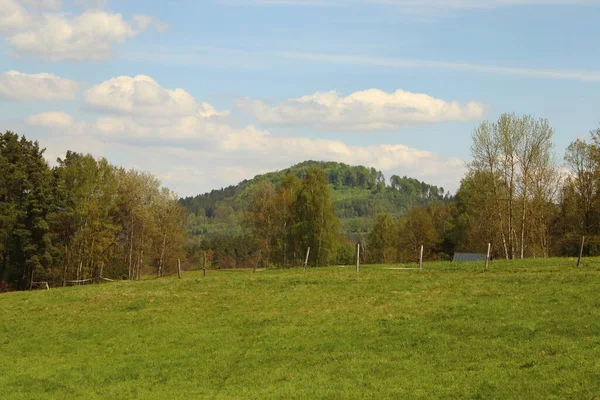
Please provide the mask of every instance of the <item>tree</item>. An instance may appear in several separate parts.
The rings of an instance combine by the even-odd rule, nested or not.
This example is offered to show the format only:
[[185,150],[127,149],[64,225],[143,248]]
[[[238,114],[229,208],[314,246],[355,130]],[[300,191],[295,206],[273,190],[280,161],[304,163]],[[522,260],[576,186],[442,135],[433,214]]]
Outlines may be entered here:
[[314,166],[307,174],[301,185],[298,195],[295,208],[296,221],[295,234],[296,239],[302,249],[311,248],[310,260],[313,265],[326,265],[334,256],[339,228],[339,219],[335,216],[332,202],[330,198],[329,188],[322,169]]
[[151,232],[153,255],[156,263],[154,263],[157,276],[161,278],[168,270],[169,265],[171,270],[175,269],[176,262],[178,258],[183,258],[185,253],[183,247],[185,214],[184,210],[178,202],[178,196],[173,192],[165,188],[163,188],[153,201],[152,216],[153,222]]
[[408,215],[400,221],[399,230],[398,251],[402,259],[408,261],[415,261],[421,246],[422,244],[427,254],[431,254],[431,250],[437,246],[439,239],[431,217],[425,208],[419,207],[415,207],[410,210]]
[[269,181],[262,181],[252,188],[248,210],[246,216],[246,221],[257,243],[262,259],[268,263],[272,254],[273,245],[276,240],[276,232],[279,227],[277,221],[278,213],[276,207],[276,191],[274,185]]
[[43,277],[47,272],[52,262],[52,249],[47,218],[53,206],[50,171],[43,157],[44,150],[40,148],[38,143],[30,141],[10,131],[0,135],[0,166],[2,166],[2,176],[0,183],[0,281],[6,279],[20,289],[28,287],[33,275]]
[[570,170],[571,176],[567,184],[572,185],[576,203],[577,211],[577,228],[580,234],[585,235],[592,233],[597,222],[597,213],[594,206],[598,198],[598,186],[596,180],[596,172],[597,168],[596,163],[593,158],[594,146],[578,139],[570,144],[567,149],[564,159]]
[[[502,114],[496,123],[484,122],[473,132],[471,151],[473,159],[469,166],[471,173],[485,172],[490,180],[503,250],[505,258],[524,257],[528,246],[528,229],[537,229],[531,225],[536,221],[528,221],[533,194],[533,189],[537,184],[536,179],[553,174],[557,167],[552,163],[552,142],[553,130],[545,119],[534,120],[531,116],[520,116],[513,114]],[[540,171],[547,171],[543,175]]]
[[302,251],[297,246],[293,233],[293,228],[297,218],[294,214],[294,209],[300,187],[300,182],[294,174],[288,174],[283,179],[274,200],[277,224],[276,229],[275,246],[277,250],[277,261],[281,261],[286,267],[290,258],[291,258],[295,264],[294,254],[298,254]]
[[396,223],[389,214],[381,214],[377,216],[376,222],[369,234],[368,238],[369,258],[370,261],[376,263],[384,263],[386,264],[395,262],[397,258],[398,244],[398,227]]

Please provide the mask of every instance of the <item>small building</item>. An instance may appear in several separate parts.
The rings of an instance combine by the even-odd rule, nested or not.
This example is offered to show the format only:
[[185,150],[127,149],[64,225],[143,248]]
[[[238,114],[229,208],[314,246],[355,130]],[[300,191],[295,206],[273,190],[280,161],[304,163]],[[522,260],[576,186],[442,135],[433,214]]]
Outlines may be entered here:
[[485,261],[486,259],[486,254],[484,253],[455,253],[452,262],[470,262]]

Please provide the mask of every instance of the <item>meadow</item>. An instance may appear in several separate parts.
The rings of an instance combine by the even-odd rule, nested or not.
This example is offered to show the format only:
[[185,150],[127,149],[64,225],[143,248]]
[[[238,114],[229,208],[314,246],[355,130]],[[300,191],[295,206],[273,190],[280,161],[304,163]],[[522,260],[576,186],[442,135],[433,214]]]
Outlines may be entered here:
[[352,268],[327,267],[303,270],[225,271],[185,271],[181,280],[176,277],[138,281],[0,294],[0,397],[7,399],[119,398],[162,399],[420,399],[443,398],[470,399],[600,399],[600,259],[585,259],[579,269],[574,259],[491,261],[489,271],[483,272],[483,263],[425,263],[425,270],[392,270],[385,266],[362,266],[359,274]]

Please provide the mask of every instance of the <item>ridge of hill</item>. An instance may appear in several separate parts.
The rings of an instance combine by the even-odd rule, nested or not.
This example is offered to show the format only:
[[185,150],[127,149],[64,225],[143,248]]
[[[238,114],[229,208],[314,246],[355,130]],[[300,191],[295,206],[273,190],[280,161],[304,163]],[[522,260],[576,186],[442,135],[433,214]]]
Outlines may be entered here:
[[351,166],[343,163],[308,160],[279,171],[262,174],[234,185],[191,197],[181,198],[180,202],[188,212],[187,229],[192,235],[199,236],[241,233],[241,226],[243,215],[249,200],[249,189],[256,184],[269,179],[277,187],[285,175],[293,174],[302,179],[310,169],[316,166],[322,169],[330,187],[336,214],[341,220],[345,233],[349,235],[356,234],[361,235],[367,232],[377,214],[388,213],[395,215],[403,215],[413,206],[426,205],[432,202],[452,201],[453,197],[442,188],[405,176],[392,175],[388,182],[381,171],[363,166]]

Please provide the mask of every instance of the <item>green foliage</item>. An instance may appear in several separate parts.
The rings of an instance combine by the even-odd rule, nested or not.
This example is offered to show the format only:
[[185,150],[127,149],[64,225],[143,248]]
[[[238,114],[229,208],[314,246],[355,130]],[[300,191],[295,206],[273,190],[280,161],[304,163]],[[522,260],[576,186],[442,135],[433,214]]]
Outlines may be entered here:
[[28,288],[32,274],[44,271],[52,262],[52,247],[47,216],[52,209],[53,199],[51,187],[51,175],[43,156],[44,150],[40,149],[38,143],[29,141],[11,132],[0,135],[0,164],[1,168],[0,189],[0,282],[7,280],[20,289]]
[[68,151],[52,170],[47,166],[37,142],[28,141],[11,132],[0,135],[0,164],[3,172],[0,177],[0,281],[19,289],[29,288],[32,281],[46,281],[53,285],[64,285],[70,281],[98,281],[101,271],[114,279],[122,278],[139,279],[142,273],[155,272],[161,276],[167,269],[174,270],[178,258],[183,258],[184,229],[185,213],[172,192],[161,188],[159,183],[152,175],[115,168],[105,160]]
[[[255,252],[261,251],[263,261],[272,260],[281,266],[297,265],[302,262],[307,245],[312,242],[311,263],[321,264],[348,259],[348,251],[334,245],[340,241],[337,224],[332,226],[333,232],[311,233],[306,221],[295,221],[297,213],[309,212],[310,202],[303,201],[307,209],[301,210],[290,207],[300,192],[300,179],[305,181],[315,167],[321,168],[324,180],[320,181],[322,194],[328,191],[327,207],[333,207],[334,213],[339,219],[343,241],[364,242],[376,216],[381,213],[390,213],[394,218],[405,214],[415,205],[424,205],[434,202],[450,202],[453,198],[442,189],[411,178],[392,176],[390,186],[386,186],[383,174],[379,171],[361,166],[352,167],[342,163],[306,161],[284,170],[257,176],[240,184],[201,195],[179,200],[187,211],[186,230],[193,237],[188,244],[196,250],[187,252],[195,257],[194,252],[212,249],[208,243],[222,244],[231,238],[231,245],[242,237],[252,241],[231,253],[242,254],[242,258],[237,259],[237,264],[247,264],[246,248],[256,246]],[[258,213],[266,225],[261,227],[254,221],[255,230],[251,228],[252,224],[247,224],[249,211],[254,212],[257,205],[251,202],[257,189],[271,184],[278,196],[272,200],[278,205],[263,203],[270,211],[277,223],[272,227],[272,220],[266,218],[263,212]],[[332,243],[324,253],[314,251],[320,247],[314,235],[321,236],[320,240]],[[224,252],[218,251],[219,257],[225,257]],[[265,236],[265,229],[271,233]],[[266,242],[266,236],[272,237]]]
[[542,256],[548,256],[551,250],[548,235],[553,218],[552,205],[556,198],[560,179],[560,175],[552,154],[554,132],[546,119],[536,119],[529,115],[502,114],[496,122],[483,122],[473,131],[471,153],[473,160],[469,165],[469,179],[485,179],[486,196],[474,206],[480,208],[485,202],[486,210],[473,210],[473,214],[479,214],[487,219],[471,219],[471,223],[484,224],[484,236],[491,237],[498,232],[492,243],[494,249],[498,249],[505,258],[523,258],[527,256],[535,256],[535,249],[539,249]]
[[368,241],[369,259],[371,262],[389,264],[397,261],[398,243],[399,237],[398,226],[399,224],[388,214],[382,214],[377,217],[376,223],[369,234]]
[[269,270],[258,273],[209,271],[205,279],[200,272],[185,272],[182,279],[168,278],[2,295],[0,385],[3,399],[118,398],[164,399],[168,398],[343,399],[438,398],[483,399],[593,399],[600,391],[597,362],[600,356],[599,259],[584,260],[583,268],[575,269],[575,259],[492,261],[489,273],[482,273],[483,263],[426,263],[424,271],[396,271],[364,266],[358,275],[350,268],[324,268],[301,270]]
[[292,228],[300,249],[311,248],[309,261],[314,265],[326,265],[335,259],[336,255],[337,238],[339,230],[339,220],[335,215],[326,178],[322,170],[318,167],[313,167],[308,172],[302,182],[294,206],[295,224]]
[[[383,174],[373,168],[369,169],[363,166],[349,166],[343,163],[307,161],[284,170],[260,175],[251,180],[244,180],[240,184],[193,197],[189,197],[179,200],[192,217],[188,218],[187,228],[190,235],[205,236],[239,233],[243,219],[243,215],[248,206],[252,187],[262,182],[269,181],[277,188],[291,175],[303,180],[314,166],[322,169],[334,203],[335,214],[344,221],[357,218],[365,218],[371,220],[379,213],[390,213],[394,215],[404,215],[413,205],[425,205],[431,202],[450,201],[451,197],[442,189],[411,178],[392,176],[390,185],[386,186]],[[360,237],[365,233],[360,229],[356,231],[345,230],[347,234]],[[227,208],[227,213],[218,212]]]
[[274,263],[284,267],[288,267],[288,261],[295,265],[307,249],[311,248],[309,260],[312,265],[324,265],[335,260],[339,231],[339,221],[333,212],[329,188],[322,170],[314,166],[301,181],[291,174],[283,178],[278,190],[270,180],[264,180],[251,187],[248,209],[245,215],[246,225],[257,246],[257,257],[267,265]]

